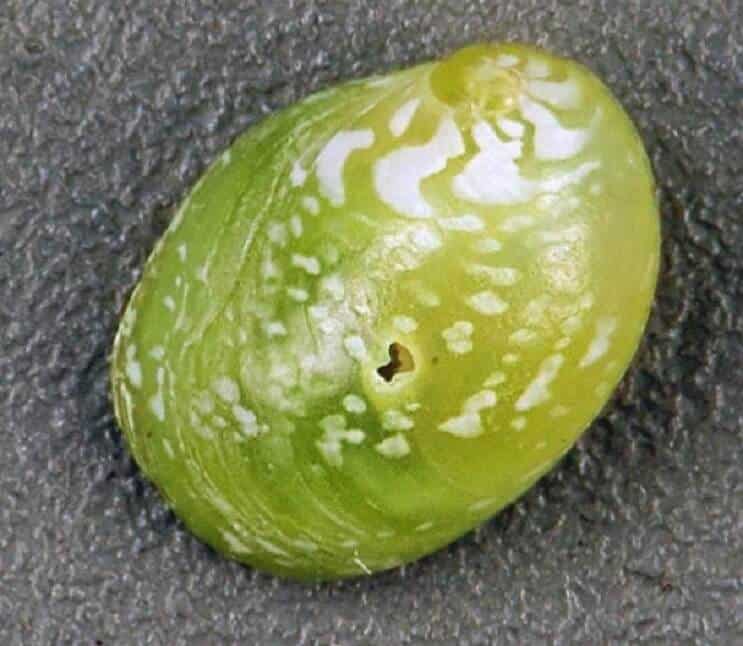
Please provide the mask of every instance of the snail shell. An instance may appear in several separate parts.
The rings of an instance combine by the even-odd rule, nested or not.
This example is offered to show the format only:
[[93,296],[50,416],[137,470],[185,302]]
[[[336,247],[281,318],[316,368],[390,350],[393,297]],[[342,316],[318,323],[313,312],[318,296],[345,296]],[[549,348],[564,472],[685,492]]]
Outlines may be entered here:
[[211,167],[188,196],[152,254],[120,324],[111,360],[116,417],[137,462],[194,534],[227,555],[258,568],[294,578],[333,579],[384,570],[429,554],[487,519],[525,491],[565,453],[606,402],[636,351],[652,302],[659,260],[659,221],[650,166],[635,127],[604,85],[584,67],[530,47],[509,44],[467,47],[444,60],[326,90],[272,116],[247,131]]

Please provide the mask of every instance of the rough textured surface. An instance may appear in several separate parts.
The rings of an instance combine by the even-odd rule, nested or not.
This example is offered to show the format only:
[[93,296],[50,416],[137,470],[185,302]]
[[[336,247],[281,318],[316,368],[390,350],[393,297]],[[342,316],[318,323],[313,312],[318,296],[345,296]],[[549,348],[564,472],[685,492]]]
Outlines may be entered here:
[[[743,643],[743,467],[740,460],[743,419],[743,235],[740,172],[743,165],[743,4],[733,1],[662,3],[591,1],[310,2],[165,1],[9,0],[0,6],[0,603],[1,644],[250,644],[446,644]],[[334,82],[420,61],[482,39],[519,39],[540,44],[588,64],[607,81],[637,121],[655,165],[663,204],[664,264],[657,304],[644,347],[610,407],[561,466],[515,506],[446,550],[407,568],[370,579],[311,587],[281,582],[227,562],[201,545],[180,526],[128,459],[108,403],[106,357],[122,303],[177,202],[200,172],[237,133],[267,112]]]

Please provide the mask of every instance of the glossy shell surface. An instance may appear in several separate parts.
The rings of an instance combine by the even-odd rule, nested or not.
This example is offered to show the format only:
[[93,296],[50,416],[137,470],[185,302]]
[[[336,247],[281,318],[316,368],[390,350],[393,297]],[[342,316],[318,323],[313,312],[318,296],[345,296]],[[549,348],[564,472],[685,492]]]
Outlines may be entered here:
[[295,578],[339,578],[390,568],[428,554],[484,521],[524,492],[564,454],[605,404],[637,349],[653,297],[659,258],[659,223],[651,169],[635,127],[605,86],[583,66],[522,45],[482,45],[464,49],[442,61],[343,85],[313,96],[249,129],[215,162],[185,201],[151,256],[122,319],[111,362],[115,412],[138,464],[194,533],[222,552],[253,566]]

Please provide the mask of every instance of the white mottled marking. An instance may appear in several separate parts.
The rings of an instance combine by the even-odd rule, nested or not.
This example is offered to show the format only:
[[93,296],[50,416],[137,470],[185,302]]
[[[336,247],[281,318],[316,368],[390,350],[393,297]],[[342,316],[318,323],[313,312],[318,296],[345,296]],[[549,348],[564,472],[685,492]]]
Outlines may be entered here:
[[477,216],[473,214],[468,214],[456,217],[440,218],[438,221],[439,225],[444,229],[452,231],[469,232],[475,232],[485,230],[485,223]]
[[306,181],[308,174],[306,170],[302,166],[299,160],[296,160],[293,165],[290,177],[290,180],[293,187],[299,187],[303,186]]
[[491,374],[484,382],[484,386],[489,387],[495,387],[505,382],[506,380],[506,375],[500,371],[496,371]]
[[519,63],[520,59],[516,56],[511,54],[500,54],[495,60],[495,65],[502,68],[507,68],[512,67]]
[[140,362],[136,360],[136,346],[132,344],[127,347],[126,354],[125,372],[131,385],[137,388],[141,388],[143,376]]
[[520,328],[512,333],[509,337],[509,343],[520,345],[527,345],[537,340],[538,334],[533,330],[525,328]]
[[522,153],[522,144],[521,140],[504,142],[487,122],[479,121],[472,129],[472,134],[480,151],[467,163],[463,171],[453,179],[453,186],[455,194],[463,199],[479,203],[492,204],[509,204],[529,201],[534,191],[533,182],[523,178],[516,163]]
[[496,406],[497,402],[497,396],[495,392],[491,390],[482,390],[466,400],[463,406],[463,411],[466,413],[477,413],[482,410]]
[[158,345],[152,347],[148,355],[157,361],[161,361],[165,355],[165,349],[162,345]]
[[421,102],[420,98],[413,98],[401,105],[390,118],[389,125],[390,132],[396,137],[402,136],[408,128]]
[[306,302],[309,298],[309,293],[305,289],[293,287],[288,287],[286,290],[288,296],[293,300],[297,302],[302,303]]
[[285,246],[288,239],[286,225],[282,222],[272,221],[267,226],[267,236],[271,242],[281,247]]
[[384,412],[382,416],[382,425],[384,429],[400,431],[410,430],[415,427],[413,419],[405,415],[398,410],[392,409]]
[[303,223],[301,217],[296,214],[292,215],[289,221],[289,227],[292,234],[295,238],[301,237],[303,232]]
[[502,232],[513,233],[529,228],[535,224],[535,220],[532,216],[526,215],[517,215],[515,216],[511,216],[505,219],[500,223],[499,228]]
[[386,458],[401,458],[407,456],[410,452],[410,447],[408,441],[403,435],[399,433],[387,438],[375,445],[375,450]]
[[481,253],[487,254],[490,253],[494,253],[502,250],[502,243],[496,239],[492,238],[486,238],[477,241],[474,246],[475,250]]
[[469,306],[477,312],[486,316],[493,316],[502,314],[508,310],[509,305],[491,290],[483,290],[468,297],[466,301]]
[[421,282],[416,282],[411,285],[411,290],[417,302],[421,305],[426,307],[433,308],[440,306],[441,300],[437,293],[431,289],[427,287]]
[[526,418],[522,416],[513,419],[510,423],[510,425],[514,430],[519,431],[523,430],[527,424]]
[[592,128],[582,129],[569,129],[562,126],[557,118],[551,110],[522,95],[520,99],[521,111],[525,118],[535,126],[534,143],[534,151],[537,158],[541,160],[564,160],[575,156],[584,148],[590,138]]
[[348,353],[351,357],[360,361],[364,360],[366,358],[367,354],[366,346],[364,341],[359,335],[352,335],[346,337],[343,342]]
[[353,414],[363,414],[367,409],[367,405],[364,399],[357,395],[353,394],[347,394],[343,400],[343,406],[346,411]]
[[613,317],[603,317],[596,321],[595,336],[591,342],[586,353],[581,360],[579,365],[582,369],[593,364],[606,354],[609,349],[611,338],[617,327],[617,320]]
[[483,432],[480,416],[478,413],[468,413],[463,415],[451,418],[438,426],[438,430],[463,438],[472,438],[481,435]]
[[426,178],[445,169],[449,159],[462,155],[465,151],[463,139],[455,122],[450,116],[442,120],[436,133],[428,143],[418,146],[401,148],[390,153],[375,163],[374,172],[374,179],[376,191],[382,200],[400,214],[416,218],[432,217],[434,209],[425,199],[421,190],[421,182]]
[[466,272],[475,277],[485,279],[494,286],[506,287],[515,285],[520,280],[520,273],[517,269],[509,267],[497,267],[481,264],[473,263],[466,266]]
[[540,80],[531,80],[527,83],[526,88],[527,92],[533,97],[560,109],[574,109],[580,106],[581,96],[581,90],[579,84],[573,78],[560,82]]
[[159,420],[162,422],[165,420],[165,412],[163,396],[161,391],[158,391],[155,395],[151,397],[149,401],[149,405],[150,409],[157,418]]
[[474,330],[473,324],[468,321],[458,321],[448,328],[442,331],[442,335],[449,351],[455,354],[465,354],[471,351],[473,347],[471,337]]
[[181,261],[185,262],[187,258],[187,244],[185,243],[180,243],[177,248],[177,252]]
[[560,354],[556,354],[549,357],[542,362],[537,375],[534,379],[527,387],[515,404],[516,411],[525,411],[535,407],[547,401],[551,396],[549,386],[556,377],[560,369],[564,362],[564,357]]
[[507,365],[514,365],[518,363],[520,359],[520,355],[513,353],[508,353],[503,355],[502,362]]
[[401,315],[393,317],[393,324],[396,329],[404,334],[409,334],[413,332],[418,328],[418,324],[416,320],[408,316]]
[[413,229],[411,233],[411,240],[417,249],[426,252],[431,252],[440,248],[444,244],[437,232],[430,227],[426,226],[420,226]]
[[175,301],[172,296],[168,295],[163,300],[163,302],[166,308],[171,311],[175,311],[176,307],[176,305]]
[[288,332],[285,326],[282,322],[278,321],[271,321],[266,324],[264,328],[267,336],[272,337],[279,337],[286,336]]
[[313,256],[307,256],[295,253],[291,257],[291,262],[293,266],[302,269],[307,273],[314,276],[319,275],[321,270],[319,260]]
[[522,137],[525,131],[525,126],[520,122],[504,117],[502,117],[497,120],[497,124],[504,133],[510,137],[518,139]]
[[333,206],[341,206],[345,201],[345,191],[343,175],[344,167],[349,156],[356,150],[369,148],[374,142],[374,132],[369,129],[350,131],[342,131],[335,134],[325,146],[319,154],[316,161],[316,171],[321,192],[327,197]]
[[251,438],[257,436],[259,433],[259,429],[255,413],[239,405],[235,404],[232,408],[232,412],[235,419],[239,424],[244,435]]
[[330,295],[335,301],[342,301],[345,294],[345,289],[343,279],[337,274],[333,274],[322,278],[320,285],[320,290]]
[[238,401],[240,394],[238,384],[231,378],[227,376],[222,376],[214,379],[212,383],[212,387],[215,392],[221,399],[227,403],[234,403]]
[[320,206],[318,201],[315,197],[309,196],[303,197],[301,202],[303,207],[312,215],[318,215],[320,211]]

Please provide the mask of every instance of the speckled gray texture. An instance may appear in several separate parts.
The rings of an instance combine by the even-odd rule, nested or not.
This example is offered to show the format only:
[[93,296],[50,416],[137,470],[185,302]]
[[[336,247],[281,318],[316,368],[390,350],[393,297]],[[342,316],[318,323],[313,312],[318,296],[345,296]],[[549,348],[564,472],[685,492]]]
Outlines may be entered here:
[[[622,0],[281,1],[151,0],[3,0],[0,4],[0,645],[71,644],[463,644],[743,644],[743,191],[743,2]],[[226,561],[190,537],[128,459],[108,403],[106,358],[121,306],[178,200],[211,160],[244,128],[268,112],[334,82],[436,57],[466,42],[514,38],[538,43],[587,63],[607,81],[638,122],[656,168],[663,205],[664,263],[655,313],[638,360],[607,412],[554,472],[515,506],[453,546],[406,569],[343,584],[310,586],[281,582]]]

